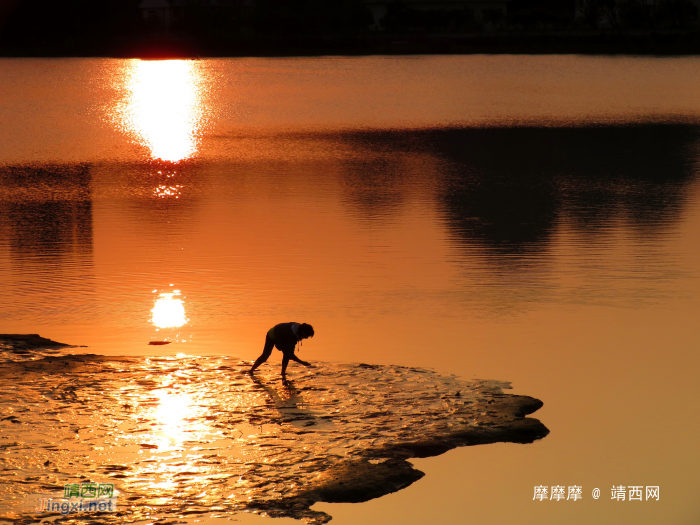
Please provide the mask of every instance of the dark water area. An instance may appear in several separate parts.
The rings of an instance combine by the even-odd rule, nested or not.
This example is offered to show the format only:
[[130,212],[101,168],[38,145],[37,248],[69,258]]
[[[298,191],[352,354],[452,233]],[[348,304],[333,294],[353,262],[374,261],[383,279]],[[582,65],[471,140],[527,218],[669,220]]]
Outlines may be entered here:
[[[545,252],[560,219],[567,218],[579,234],[595,236],[621,217],[640,235],[659,233],[679,219],[696,177],[694,152],[700,131],[694,126],[664,125],[634,125],[617,127],[567,128],[441,129],[388,132],[369,132],[322,136],[319,140],[341,143],[362,154],[367,150],[394,158],[402,154],[422,153],[445,165],[440,177],[408,184],[401,164],[386,158],[345,160],[338,182],[349,213],[364,221],[383,222],[400,213],[409,192],[421,191],[436,198],[441,221],[466,249],[479,248],[497,255],[534,255]],[[0,173],[4,191],[13,197],[1,211],[10,246],[19,259],[39,256],[58,260],[71,255],[89,257],[92,250],[92,226],[91,165],[28,165],[5,166]],[[116,169],[128,171],[135,185],[146,175],[149,188],[153,184],[154,166],[148,163]],[[173,209],[173,202],[159,201],[146,207],[155,220],[163,211]],[[176,202],[178,215],[198,206],[195,197]],[[198,167],[181,167],[177,181],[188,180],[187,171]],[[166,173],[161,179],[167,183],[171,175]]]
[[[502,273],[547,273],[556,254],[552,247],[564,222],[581,243],[599,243],[610,230],[623,223],[628,235],[652,244],[681,221],[696,182],[698,127],[687,125],[646,125],[558,128],[441,129],[298,135],[272,139],[282,149],[291,147],[285,141],[306,141],[324,148],[339,147],[347,151],[337,161],[337,172],[318,186],[319,167],[290,176],[274,174],[275,183],[303,185],[302,206],[337,191],[342,213],[368,228],[380,228],[399,219],[412,201],[428,201],[455,249],[454,260],[464,263],[463,272],[477,259],[496,282]],[[224,181],[215,181],[211,164],[193,161],[172,169],[167,163],[50,165],[13,165],[0,168],[0,178],[7,200],[0,213],[0,223],[13,264],[24,267],[31,278],[17,282],[17,289],[34,285],[31,267],[71,274],[72,287],[80,286],[87,296],[94,294],[93,199],[108,199],[116,181],[93,180],[93,170],[117,174],[117,192],[129,194],[132,220],[146,220],[150,228],[185,228],[205,209],[207,193],[222,190],[230,194],[250,191],[241,175],[251,167],[218,161],[213,169],[231,175]],[[404,161],[414,155],[440,167],[428,175]],[[627,272],[645,271],[643,257]],[[178,199],[153,198],[154,190]],[[180,193],[180,188],[194,186],[196,190]],[[101,307],[93,303],[88,308],[94,311]]]
[[[35,519],[25,507],[70,482],[115,480],[124,514],[90,516],[106,522],[150,520],[263,520],[256,513],[339,523],[461,523],[463,518],[500,523],[693,523],[699,512],[693,493],[698,423],[687,415],[696,411],[700,299],[700,108],[696,94],[699,70],[696,58],[478,56],[169,61],[75,60],[0,60],[0,182],[0,334],[36,334],[84,347],[18,352],[4,345],[2,397],[4,521]],[[276,351],[254,382],[242,372],[260,354],[267,329],[284,321],[310,322],[317,332],[298,354],[318,368],[290,365],[291,389],[281,384]],[[531,418],[550,434],[506,436],[514,421],[464,403],[468,400],[536,399],[544,403]],[[609,496],[612,485],[660,486],[659,501],[617,501]],[[581,501],[533,501],[534,486],[583,486]],[[340,481],[359,484],[365,496],[339,495]],[[499,439],[476,439],[488,422],[501,432]],[[424,452],[405,450],[422,435]]]
[[[650,233],[680,218],[680,213],[696,176],[694,153],[699,136],[696,126],[640,125],[629,126],[550,128],[442,129],[411,132],[364,134],[352,137],[351,141],[396,152],[420,151],[446,162],[444,177],[429,183],[435,186],[442,218],[448,229],[466,244],[505,255],[543,252],[556,229],[557,223],[563,217],[571,220],[576,230],[585,235],[595,235],[618,217],[625,217],[639,234]],[[358,194],[349,198],[357,203],[358,213],[368,219],[389,215],[404,200],[405,184],[402,174],[385,163],[355,167],[357,175],[348,177]]]
[[18,199],[7,204],[3,211],[6,218],[11,248],[19,253],[25,252],[29,256],[42,256],[60,258],[66,255],[66,247],[74,247],[76,254],[90,255],[92,251],[92,205],[90,191],[90,176],[89,166],[46,166],[38,167],[10,166],[7,170],[3,170],[3,185],[8,190],[20,193],[51,193],[51,199],[40,202]]

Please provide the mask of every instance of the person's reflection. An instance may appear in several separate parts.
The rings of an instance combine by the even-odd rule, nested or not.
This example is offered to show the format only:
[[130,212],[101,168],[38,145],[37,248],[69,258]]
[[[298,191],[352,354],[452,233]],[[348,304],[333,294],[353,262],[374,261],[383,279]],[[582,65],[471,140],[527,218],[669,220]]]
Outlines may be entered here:
[[276,408],[283,420],[297,427],[308,427],[317,424],[317,418],[313,412],[307,408],[303,408],[304,402],[301,391],[297,389],[293,381],[289,380],[285,380],[282,385],[281,395],[277,389],[267,385],[254,375],[250,375],[253,382],[258,388],[265,391]]

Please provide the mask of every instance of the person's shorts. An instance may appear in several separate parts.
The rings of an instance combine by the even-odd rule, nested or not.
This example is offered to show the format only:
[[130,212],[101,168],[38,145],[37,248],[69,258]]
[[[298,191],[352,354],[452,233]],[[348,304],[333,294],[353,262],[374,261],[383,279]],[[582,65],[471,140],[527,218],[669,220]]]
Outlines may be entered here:
[[276,344],[275,339],[274,327],[267,332],[266,336],[265,349],[270,348],[270,351],[272,346],[283,353],[286,357],[290,357],[294,356],[295,347],[286,350],[281,348]]

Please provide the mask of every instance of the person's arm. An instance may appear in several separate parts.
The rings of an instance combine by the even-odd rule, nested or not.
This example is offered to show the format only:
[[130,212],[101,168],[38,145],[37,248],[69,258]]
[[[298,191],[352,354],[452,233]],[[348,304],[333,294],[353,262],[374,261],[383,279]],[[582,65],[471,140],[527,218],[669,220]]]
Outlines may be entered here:
[[313,366],[308,362],[304,361],[298,358],[295,354],[292,354],[291,353],[290,358],[299,363],[306,366]]
[[285,354],[283,356],[282,365],[282,369],[281,374],[283,381],[286,380],[286,369],[288,365],[289,361],[289,357]]

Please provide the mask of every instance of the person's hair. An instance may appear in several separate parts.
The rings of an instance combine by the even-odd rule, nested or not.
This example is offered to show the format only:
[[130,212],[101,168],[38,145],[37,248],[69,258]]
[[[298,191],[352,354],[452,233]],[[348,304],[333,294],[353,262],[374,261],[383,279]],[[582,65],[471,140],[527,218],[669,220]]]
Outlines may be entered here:
[[302,323],[299,328],[301,336],[306,338],[307,337],[313,337],[314,335],[314,331],[313,327],[309,324],[305,323]]

